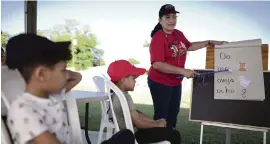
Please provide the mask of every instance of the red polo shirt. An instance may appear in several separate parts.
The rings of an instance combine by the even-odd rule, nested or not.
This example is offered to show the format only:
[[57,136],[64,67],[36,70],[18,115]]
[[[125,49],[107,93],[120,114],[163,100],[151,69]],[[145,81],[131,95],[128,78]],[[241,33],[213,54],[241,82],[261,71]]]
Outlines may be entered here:
[[[152,40],[150,46],[150,52],[151,64],[153,64],[153,62],[165,62],[169,64],[183,68],[184,68],[186,59],[186,53],[187,49],[191,46],[191,43],[189,42],[181,31],[175,29],[172,33],[173,34],[167,34],[167,35],[161,30],[157,32],[156,33],[152,38]],[[182,79],[178,79],[175,74],[171,74],[163,73],[155,69],[151,65],[148,75],[150,79],[158,83],[163,84],[169,86],[176,86],[182,83]],[[169,47],[173,44],[172,48]]]

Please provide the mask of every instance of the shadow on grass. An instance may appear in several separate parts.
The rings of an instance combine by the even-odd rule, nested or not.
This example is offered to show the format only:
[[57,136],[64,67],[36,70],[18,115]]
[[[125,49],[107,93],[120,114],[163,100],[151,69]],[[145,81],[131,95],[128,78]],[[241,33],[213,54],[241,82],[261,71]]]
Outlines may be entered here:
[[[182,136],[182,142],[185,144],[199,144],[200,136],[200,123],[194,122],[190,122],[189,119],[189,109],[187,108],[181,108],[178,116],[178,120],[176,129],[180,131]],[[241,130],[237,130],[233,129],[232,131],[231,142],[233,144],[262,144],[263,142],[263,134],[260,132],[256,132]],[[203,144],[225,144],[225,129],[221,128],[205,126],[204,131]],[[90,103],[89,106],[89,129],[92,131],[99,131],[101,115],[100,103],[98,102],[94,102],[96,103]],[[141,111],[147,115],[152,118],[153,116],[153,106],[151,105],[136,104],[137,109]],[[84,105],[78,105],[79,111],[79,115],[82,128],[83,126],[84,128],[84,117],[85,109]],[[270,144],[270,135],[268,132],[267,139],[267,144]]]

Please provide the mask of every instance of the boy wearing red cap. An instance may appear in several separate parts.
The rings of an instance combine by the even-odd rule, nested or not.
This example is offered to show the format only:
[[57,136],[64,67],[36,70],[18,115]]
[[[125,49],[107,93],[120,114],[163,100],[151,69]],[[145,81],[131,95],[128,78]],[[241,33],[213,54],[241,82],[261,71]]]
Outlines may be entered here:
[[[146,72],[146,70],[142,68],[138,68],[134,66],[125,60],[117,60],[109,65],[107,73],[110,77],[112,82],[122,91],[126,98],[134,127],[136,140],[140,143],[150,143],[167,140],[173,144],[177,144],[181,143],[181,139],[180,134],[177,130],[170,128],[166,128],[166,119],[154,120],[148,117],[136,109],[132,99],[128,92],[133,91],[136,83],[135,79]],[[115,113],[120,129],[125,129],[125,121],[120,102],[117,96],[113,92],[112,99],[113,105]]]

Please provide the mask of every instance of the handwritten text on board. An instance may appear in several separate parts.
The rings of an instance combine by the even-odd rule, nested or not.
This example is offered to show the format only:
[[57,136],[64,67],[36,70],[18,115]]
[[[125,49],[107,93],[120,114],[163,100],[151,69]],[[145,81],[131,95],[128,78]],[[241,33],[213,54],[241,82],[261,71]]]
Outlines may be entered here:
[[[216,80],[217,83],[220,84],[220,87],[217,88],[215,92],[215,93],[220,94],[220,93],[224,94],[231,94],[235,92],[234,87],[231,86],[231,84],[235,82],[234,78],[231,76],[225,76],[227,77],[221,76],[223,77],[218,77]],[[228,63],[234,58],[228,53],[224,52],[220,52],[219,55],[219,60],[224,62],[221,63]],[[229,70],[230,68],[229,66],[225,66],[221,65],[222,66],[218,66],[217,69],[218,71],[223,70]],[[229,96],[231,95],[227,95]]]
[[261,51],[261,42],[260,38],[255,40],[250,40],[234,42],[227,44],[215,47],[215,71],[229,70],[229,72],[222,72],[214,74],[214,99],[240,100],[263,100],[265,97],[264,93],[263,80],[262,66]]

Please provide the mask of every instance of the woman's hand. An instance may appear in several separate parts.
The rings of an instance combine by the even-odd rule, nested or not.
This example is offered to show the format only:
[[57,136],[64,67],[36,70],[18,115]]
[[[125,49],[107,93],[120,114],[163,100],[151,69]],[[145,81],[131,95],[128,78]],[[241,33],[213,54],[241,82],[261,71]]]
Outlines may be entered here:
[[82,77],[82,75],[80,73],[71,71],[69,70],[67,70],[68,76],[67,85],[66,83],[65,89],[66,87],[66,92],[70,91],[73,87],[74,87],[81,81]]
[[221,41],[209,40],[208,45],[209,47],[209,45],[214,48],[215,45],[221,45],[229,43],[226,41]]
[[184,69],[183,73],[183,77],[184,76],[188,78],[192,78],[196,76],[197,75],[198,75],[200,74],[192,70],[188,69]]
[[194,42],[193,41],[191,47],[188,48],[188,51],[193,51],[206,47],[210,46],[208,47],[214,48],[216,44],[217,45],[221,45],[229,43],[225,41],[222,41],[208,40],[204,41]]

